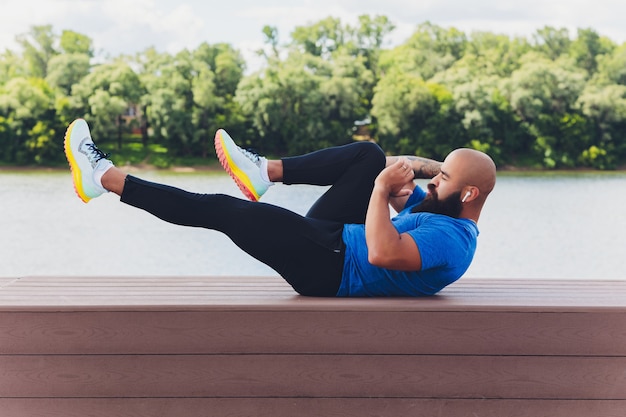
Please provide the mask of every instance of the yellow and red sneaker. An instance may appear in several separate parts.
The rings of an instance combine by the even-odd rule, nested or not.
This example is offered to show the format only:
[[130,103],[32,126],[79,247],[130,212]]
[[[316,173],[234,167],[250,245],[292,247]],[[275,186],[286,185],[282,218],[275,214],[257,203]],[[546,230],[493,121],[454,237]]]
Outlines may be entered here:
[[272,183],[262,178],[260,172],[261,166],[265,158],[251,151],[243,149],[237,146],[225,130],[220,129],[216,132],[215,139],[215,147],[218,158],[221,164],[228,174],[232,177],[239,188],[247,198],[253,201],[258,201],[267,190]]
[[94,171],[106,169],[113,164],[111,161],[106,159],[108,155],[99,150],[95,145],[91,137],[88,125],[84,119],[77,119],[69,125],[65,135],[64,144],[65,154],[70,166],[75,191],[79,198],[86,203],[93,198],[95,198],[108,191],[94,180]]

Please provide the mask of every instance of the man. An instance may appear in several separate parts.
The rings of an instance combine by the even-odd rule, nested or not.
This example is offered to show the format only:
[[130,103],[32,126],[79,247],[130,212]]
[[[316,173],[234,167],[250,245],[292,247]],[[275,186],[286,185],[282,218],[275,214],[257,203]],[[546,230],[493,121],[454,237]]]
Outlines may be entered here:
[[[441,165],[426,159],[399,157],[387,158],[376,144],[364,142],[324,149],[309,154],[277,160],[268,160],[238,147],[224,130],[218,130],[215,139],[216,150],[221,163],[250,201],[219,194],[196,194],[165,185],[148,182],[127,174],[112,164],[92,141],[86,121],[78,119],[69,126],[65,138],[65,152],[71,168],[76,193],[85,202],[108,191],[118,194],[122,202],[144,210],[170,223],[216,230],[224,233],[245,252],[277,271],[299,294],[313,296],[415,296],[432,295],[459,278],[467,269],[474,255],[478,233],[477,222],[486,199],[495,184],[495,164],[486,154],[470,149],[454,150]],[[304,217],[283,208],[257,201],[272,183],[278,181],[291,184],[303,183],[330,186]],[[429,184],[427,193],[413,183],[416,173],[427,171],[438,171]],[[391,220],[390,205],[400,212]]]

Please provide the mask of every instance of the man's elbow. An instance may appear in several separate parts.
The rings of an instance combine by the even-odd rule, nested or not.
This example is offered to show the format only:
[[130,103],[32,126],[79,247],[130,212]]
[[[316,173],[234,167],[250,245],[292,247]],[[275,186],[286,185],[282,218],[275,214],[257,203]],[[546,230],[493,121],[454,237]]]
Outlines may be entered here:
[[400,255],[401,251],[372,250],[368,250],[368,262],[372,265],[381,268],[396,270],[411,271],[417,271],[421,270],[421,260],[418,255],[416,256]]
[[368,250],[368,261],[371,265],[379,267],[384,267],[384,259],[385,259],[379,252],[370,250],[369,252]]
[[368,251],[368,261],[371,265],[382,268],[393,269],[397,269],[394,267],[398,264],[398,259],[385,251],[379,251],[373,250],[375,251]]

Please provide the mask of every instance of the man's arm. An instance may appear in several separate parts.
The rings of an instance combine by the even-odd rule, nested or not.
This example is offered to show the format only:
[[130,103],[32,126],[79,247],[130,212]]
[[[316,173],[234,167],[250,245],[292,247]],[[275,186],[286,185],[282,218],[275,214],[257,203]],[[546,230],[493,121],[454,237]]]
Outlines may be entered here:
[[421,258],[419,250],[414,240],[407,233],[399,234],[390,220],[389,204],[391,195],[398,196],[407,195],[413,190],[406,190],[404,187],[411,178],[412,174],[409,169],[404,169],[403,165],[409,162],[405,159],[399,158],[394,164],[384,169],[376,178],[369,204],[365,222],[366,243],[368,250],[368,261],[373,265],[383,268],[410,271],[419,271],[421,267]]
[[431,179],[440,173],[442,162],[441,162],[427,158],[416,156],[388,156],[386,159],[386,168],[396,163],[399,158],[405,158],[409,160],[414,173],[414,179]]
[[[389,198],[389,203],[396,213],[398,213],[404,209],[406,205],[409,195],[394,196],[392,194]],[[408,189],[412,191],[415,187],[416,184],[414,183],[413,179],[409,180],[403,187],[404,189]]]

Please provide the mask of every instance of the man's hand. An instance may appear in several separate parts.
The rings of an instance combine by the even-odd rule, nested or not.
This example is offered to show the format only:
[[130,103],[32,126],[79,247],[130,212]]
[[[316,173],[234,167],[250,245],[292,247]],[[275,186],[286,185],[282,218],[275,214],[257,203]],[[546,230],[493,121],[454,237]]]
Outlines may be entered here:
[[388,196],[394,198],[403,197],[407,197],[412,194],[414,187],[413,179],[414,175],[410,161],[404,157],[399,157],[396,162],[390,165],[380,172],[375,181],[375,186],[386,191]]

